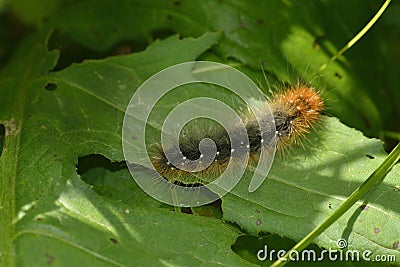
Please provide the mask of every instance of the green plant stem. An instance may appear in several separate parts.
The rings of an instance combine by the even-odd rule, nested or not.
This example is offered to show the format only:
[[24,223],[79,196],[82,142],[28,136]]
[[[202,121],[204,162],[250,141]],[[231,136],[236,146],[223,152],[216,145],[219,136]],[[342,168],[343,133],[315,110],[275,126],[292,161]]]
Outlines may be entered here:
[[376,185],[382,181],[385,176],[390,170],[400,159],[400,142],[397,145],[378,168],[369,176],[367,180],[350,195],[342,205],[323,222],[299,242],[291,249],[280,259],[274,262],[271,266],[272,267],[284,266],[289,260],[289,256],[292,251],[296,251],[299,252],[307,247],[317,237],[324,231],[329,227],[340,217],[346,212],[359,200]]
[[363,37],[366,33],[376,22],[386,9],[390,3],[392,1],[390,0],[386,0],[382,6],[372,19],[364,26],[358,34],[354,37],[340,50],[326,63],[321,66],[318,71],[319,72],[323,71],[330,63],[334,61],[340,56],[343,54],[356,43]]
[[390,138],[400,141],[400,132],[399,132],[386,131],[381,134],[384,137]]

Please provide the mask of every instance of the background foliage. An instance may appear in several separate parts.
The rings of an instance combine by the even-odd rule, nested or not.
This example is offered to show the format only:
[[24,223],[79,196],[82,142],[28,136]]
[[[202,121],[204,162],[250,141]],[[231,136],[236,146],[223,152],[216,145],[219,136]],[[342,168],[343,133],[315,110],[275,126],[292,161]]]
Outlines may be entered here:
[[[0,137],[2,142],[0,170],[1,211],[0,260],[2,266],[65,265],[119,266],[156,265],[213,265],[242,266],[269,263],[256,261],[256,252],[266,244],[272,249],[289,248],[328,216],[387,156],[382,144],[389,150],[400,133],[400,95],[398,74],[400,70],[400,36],[399,3],[394,3],[365,37],[343,56],[320,73],[318,69],[368,21],[381,5],[375,1],[238,1],[169,1],[97,0],[75,1],[47,0],[39,2],[30,0],[16,0],[1,4],[0,31]],[[268,178],[259,190],[252,194],[247,193],[246,176],[233,191],[218,202],[203,208],[177,210],[154,200],[143,193],[130,176],[124,164],[121,146],[121,126],[126,105],[137,87],[154,73],[173,64],[197,59],[212,60],[232,64],[252,77],[267,92],[268,87],[261,70],[265,71],[270,84],[294,83],[300,77],[321,89],[328,106],[327,115],[323,120],[322,128],[310,135],[305,149],[294,147],[287,157],[277,157]],[[399,201],[400,169],[396,165],[381,184],[315,241],[314,249],[336,248],[336,239],[347,238],[350,249],[368,249],[377,254],[394,254],[400,262],[400,218]],[[212,92],[207,96],[217,96],[219,92]]]

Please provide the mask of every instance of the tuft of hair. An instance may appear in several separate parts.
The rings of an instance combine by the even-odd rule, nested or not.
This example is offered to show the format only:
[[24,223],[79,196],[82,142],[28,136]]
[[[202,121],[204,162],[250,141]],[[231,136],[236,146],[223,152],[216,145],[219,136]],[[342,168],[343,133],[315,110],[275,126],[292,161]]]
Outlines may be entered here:
[[310,132],[310,130],[319,119],[324,108],[324,101],[319,92],[314,88],[303,83],[299,83],[296,85],[291,85],[286,88],[275,93],[273,95],[269,102],[273,115],[276,127],[277,141],[277,148],[282,151],[292,144],[299,144],[304,135]]

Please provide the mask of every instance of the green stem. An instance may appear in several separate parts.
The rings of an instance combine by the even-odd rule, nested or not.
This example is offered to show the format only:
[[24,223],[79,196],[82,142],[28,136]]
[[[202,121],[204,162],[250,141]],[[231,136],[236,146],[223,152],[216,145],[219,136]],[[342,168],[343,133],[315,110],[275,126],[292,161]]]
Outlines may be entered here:
[[400,141],[400,132],[398,132],[386,131],[381,134],[385,137],[394,139]]
[[284,266],[289,260],[289,256],[292,251],[296,251],[299,252],[307,247],[317,237],[329,227],[340,217],[346,212],[359,200],[376,185],[382,181],[385,176],[390,170],[400,159],[400,142],[387,157],[379,167],[369,176],[367,180],[350,195],[343,204],[324,221],[311,232],[304,238],[299,242],[280,259],[274,262],[271,266],[272,267]]
[[366,33],[376,22],[383,13],[388,6],[391,1],[392,0],[386,0],[385,2],[379,10],[375,15],[362,29],[358,34],[354,37],[340,50],[326,63],[321,66],[318,71],[319,72],[323,71],[330,63],[334,61],[340,56],[343,54],[363,37]]

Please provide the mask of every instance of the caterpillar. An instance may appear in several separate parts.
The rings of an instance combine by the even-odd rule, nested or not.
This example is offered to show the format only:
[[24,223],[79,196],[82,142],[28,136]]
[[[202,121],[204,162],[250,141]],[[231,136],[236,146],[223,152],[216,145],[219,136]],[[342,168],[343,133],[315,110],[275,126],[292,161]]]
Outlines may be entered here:
[[[247,152],[250,166],[257,161],[261,150],[276,144],[271,144],[272,137],[270,132],[261,133],[258,123],[253,117],[245,120],[245,125],[248,141],[244,147],[245,142],[238,140],[232,143],[241,144],[235,148],[231,145],[231,140],[226,130],[222,128],[204,133],[192,131],[184,135],[179,141],[179,147],[171,147],[164,151],[160,145],[157,145],[155,150],[151,159],[154,167],[159,174],[170,182],[183,184],[204,183],[210,182],[210,178],[216,177],[224,171],[229,161],[241,161]],[[299,82],[295,85],[284,88],[273,94],[266,103],[271,109],[276,130],[271,134],[275,134],[275,138],[278,151],[283,151],[292,144],[296,144],[300,143],[303,136],[308,133],[313,126],[320,118],[321,113],[324,109],[324,101],[319,91],[312,87],[304,83]],[[216,149],[215,158],[213,162],[204,168],[199,168],[202,163],[201,159],[205,156],[199,151],[199,145],[202,140],[209,138],[215,142]],[[232,138],[243,138],[238,134],[233,134]],[[169,153],[173,158],[169,161],[165,153]]]
[[[324,101],[319,90],[303,82],[287,86],[283,86],[269,97],[265,96],[249,77],[228,65],[206,61],[192,61],[174,65],[160,71],[141,84],[129,102],[124,119],[122,135],[124,153],[131,175],[143,190],[157,200],[174,206],[189,207],[198,206],[213,202],[227,193],[244,177],[250,180],[248,191],[253,192],[261,185],[268,174],[275,155],[275,149],[282,152],[293,144],[301,144],[307,134],[321,118],[321,113],[325,110]],[[253,114],[239,113],[245,120],[229,115],[229,105],[223,105],[206,97],[209,102],[196,101],[199,90],[191,96],[185,92],[177,98],[166,97],[167,104],[162,104],[154,116],[155,121],[150,120],[154,108],[165,99],[162,97],[177,87],[194,83],[206,83],[220,86],[231,91],[226,96],[237,95]],[[317,69],[315,75],[325,70],[327,66],[337,59],[355,44],[375,23],[389,5],[390,0],[386,0],[374,17],[344,46]],[[217,127],[197,127],[185,132],[186,124],[201,117],[212,119],[222,124]],[[173,106],[173,109],[161,123],[165,111],[171,107],[172,101],[184,99],[188,95],[191,99]],[[258,112],[258,106],[265,106],[268,112]],[[153,138],[158,134],[161,129],[161,143]],[[226,120],[234,130],[225,127]],[[174,137],[163,139],[164,133]],[[238,112],[239,104],[233,109],[233,113]],[[203,153],[203,147],[212,154]],[[249,169],[251,175],[242,175]],[[256,168],[252,168],[252,164],[257,164]],[[210,139],[214,142],[203,142]],[[255,99],[256,105],[251,101]]]

